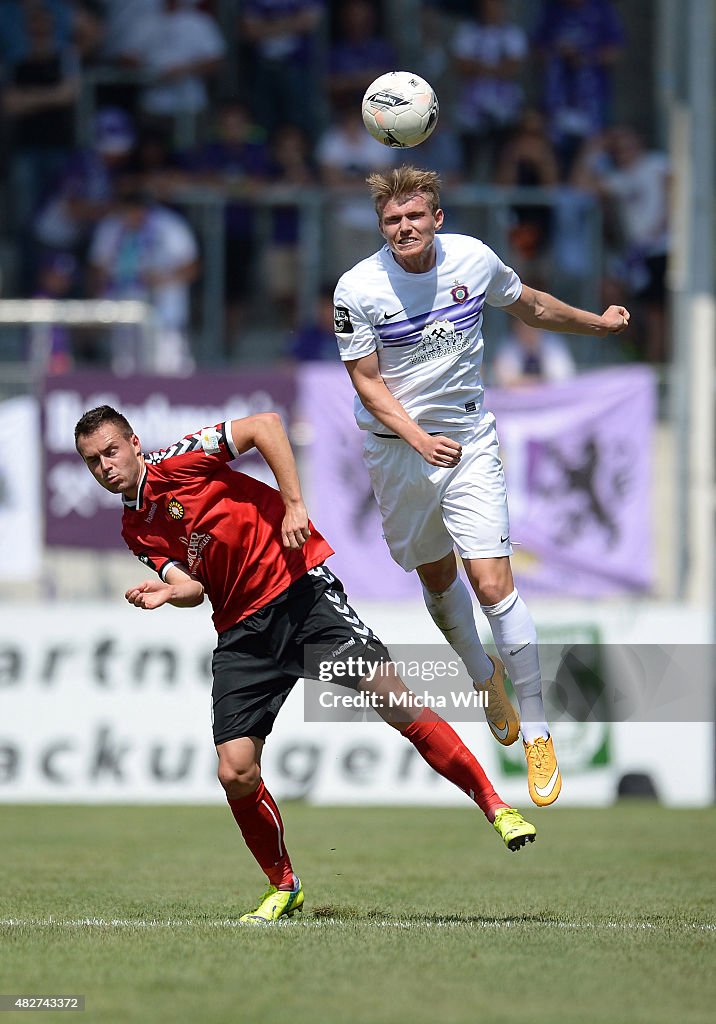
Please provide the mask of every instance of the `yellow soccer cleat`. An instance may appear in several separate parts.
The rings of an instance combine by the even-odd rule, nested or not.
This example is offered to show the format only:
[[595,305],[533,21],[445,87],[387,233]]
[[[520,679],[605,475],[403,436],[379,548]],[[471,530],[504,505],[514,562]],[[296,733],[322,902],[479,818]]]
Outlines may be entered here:
[[501,661],[488,655],[494,667],[492,676],[484,682],[473,682],[476,692],[485,691],[487,704],[484,709],[486,718],[491,731],[498,742],[506,746],[513,744],[519,736],[520,726],[520,719],[508,697],[504,684],[505,674],[505,668]]
[[304,892],[300,880],[296,879],[296,887],[291,890],[278,889],[272,885],[268,887],[256,909],[240,917],[240,922],[260,925],[273,923],[282,918],[287,918],[297,911],[302,911],[304,902]]
[[524,819],[520,812],[512,808],[501,808],[496,813],[493,825],[495,829],[501,837],[510,851],[514,852],[535,840],[537,831],[535,827]]
[[561,792],[562,780],[553,746],[551,735],[549,738],[539,737],[532,743],[524,743],[525,753],[527,764],[529,793],[533,802],[539,806],[547,806],[555,802]]

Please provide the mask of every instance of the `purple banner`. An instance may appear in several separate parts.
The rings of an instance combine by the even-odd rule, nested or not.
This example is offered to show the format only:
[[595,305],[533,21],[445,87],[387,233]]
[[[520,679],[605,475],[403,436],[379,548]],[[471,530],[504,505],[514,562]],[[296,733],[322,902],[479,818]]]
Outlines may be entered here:
[[405,573],[392,559],[382,535],[382,524],[368,475],[362,460],[363,434],[356,426],[353,411],[354,392],[346,371],[341,365],[316,363],[302,366],[299,376],[299,416],[307,425],[309,441],[306,477],[312,519],[337,553],[330,559],[330,567],[342,580],[350,597],[363,597],[387,600],[417,598],[422,594],[416,574]]
[[[44,503],[46,544],[50,545],[102,549],[124,547],[119,534],[121,499],[99,487],[79,458],[74,447],[74,425],[85,411],[101,404],[110,404],[125,414],[139,436],[145,451],[167,446],[186,434],[207,425],[260,412],[277,411],[288,427],[293,419],[296,393],[295,374],[289,369],[282,371],[273,369],[217,374],[200,373],[189,378],[135,377],[120,378],[107,373],[76,373],[49,380],[42,401],[42,430],[44,461]],[[241,457],[241,470],[275,485],[275,481],[261,457],[248,455]]]
[[587,373],[564,383],[510,391],[488,391],[486,404],[495,414],[507,481],[512,540],[516,550],[513,565],[519,587],[535,592],[591,597],[648,591],[653,582],[653,560],[651,487],[652,449],[656,415],[656,377],[649,367],[636,365]]
[[[630,366],[587,373],[564,383],[488,393],[485,405],[496,414],[507,483],[516,581],[525,592],[592,597],[648,591],[653,579],[651,524],[651,454],[656,411],[656,378],[649,367]],[[415,574],[405,574],[390,558],[382,533],[380,518],[362,460],[362,436],[353,419],[353,390],[342,366],[318,364],[301,368],[299,408],[309,426],[311,441],[307,477],[310,482],[312,516],[338,552],[331,563],[352,595],[374,598],[393,599],[416,597],[421,591]]]

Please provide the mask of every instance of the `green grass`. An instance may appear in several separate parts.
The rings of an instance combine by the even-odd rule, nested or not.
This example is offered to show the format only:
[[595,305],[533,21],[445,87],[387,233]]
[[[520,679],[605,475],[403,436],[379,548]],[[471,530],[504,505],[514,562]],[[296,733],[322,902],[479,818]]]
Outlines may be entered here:
[[[308,894],[304,915],[282,925],[257,930],[236,925],[236,919],[260,896],[264,880],[245,849],[228,811],[222,807],[0,807],[0,993],[85,994],[87,1022],[185,1024],[244,1022],[431,1024],[539,1021],[548,1024],[643,1024],[712,1022],[715,1010],[716,887],[715,882],[716,811],[669,811],[650,803],[624,802],[611,809],[534,811],[540,835],[535,845],[512,855],[472,809],[325,809],[289,803],[283,808],[289,847]],[[2,1021],[36,1016],[10,1013]]]

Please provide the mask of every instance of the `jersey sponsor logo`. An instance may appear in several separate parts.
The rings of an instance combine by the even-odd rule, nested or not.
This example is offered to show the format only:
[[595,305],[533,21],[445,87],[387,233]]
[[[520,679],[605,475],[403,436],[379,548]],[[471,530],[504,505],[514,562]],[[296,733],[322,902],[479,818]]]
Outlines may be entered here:
[[451,290],[451,295],[454,301],[459,304],[465,303],[469,296],[469,292],[467,286],[456,281],[454,286]]
[[334,325],[335,333],[340,334],[352,334],[354,330],[350,317],[350,313],[346,306],[334,306]]
[[201,430],[201,446],[207,455],[219,454],[221,446],[221,436],[218,430],[214,427],[209,427]]
[[152,501],[147,516],[146,514],[145,520],[147,523],[151,523],[156,513],[158,507],[157,502]]
[[456,303],[420,314],[387,322],[382,320],[375,324],[375,330],[383,347],[405,347],[420,344],[424,329],[432,323],[439,321],[451,321],[456,329],[468,333],[480,328],[485,296],[481,294],[467,299],[464,304]]
[[192,532],[188,538],[181,538],[182,543],[186,544],[187,548],[187,564],[191,574],[195,575],[195,569],[200,561],[204,550],[212,538],[210,534],[205,534]]
[[399,314],[404,311],[404,307],[401,307],[401,309],[391,313],[384,312],[384,320],[388,321],[392,319]]
[[170,497],[167,504],[167,512],[170,518],[177,521],[182,519],[185,513],[185,509],[182,503],[174,497]]
[[413,365],[423,363],[459,352],[469,346],[470,340],[465,331],[457,330],[450,320],[439,320],[426,325],[422,332],[421,339],[419,343],[411,354],[411,361]]

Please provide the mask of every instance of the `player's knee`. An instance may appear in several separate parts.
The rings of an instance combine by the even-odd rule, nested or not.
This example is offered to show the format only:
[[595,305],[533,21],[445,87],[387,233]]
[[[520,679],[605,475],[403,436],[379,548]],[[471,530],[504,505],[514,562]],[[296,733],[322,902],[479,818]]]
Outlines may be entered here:
[[261,777],[260,765],[256,761],[251,762],[235,761],[227,758],[219,760],[218,777],[222,786],[230,797],[235,798],[251,793],[258,787]]

